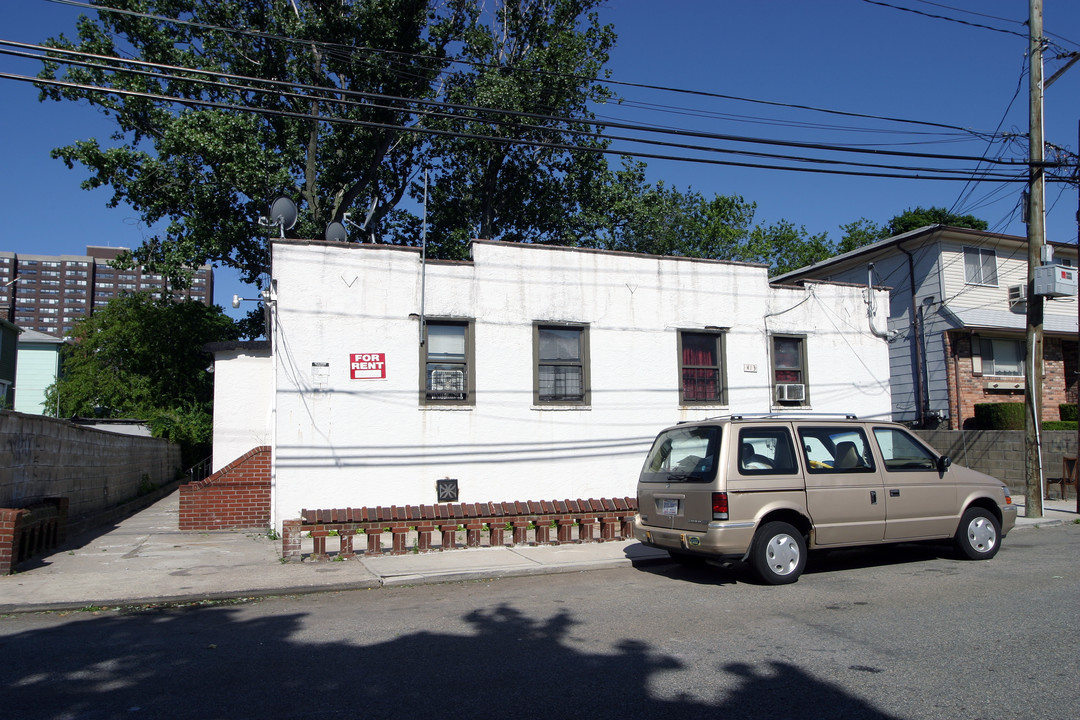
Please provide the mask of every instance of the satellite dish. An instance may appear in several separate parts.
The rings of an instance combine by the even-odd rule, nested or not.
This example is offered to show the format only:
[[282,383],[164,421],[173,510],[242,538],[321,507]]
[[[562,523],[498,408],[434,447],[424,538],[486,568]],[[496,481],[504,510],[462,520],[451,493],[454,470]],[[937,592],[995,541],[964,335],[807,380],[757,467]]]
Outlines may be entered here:
[[278,197],[271,206],[270,215],[270,219],[272,224],[281,226],[283,232],[291,229],[295,226],[298,215],[297,207],[291,199],[284,197]]
[[325,241],[342,242],[348,242],[348,236],[347,230],[342,222],[334,221],[327,225],[324,235]]

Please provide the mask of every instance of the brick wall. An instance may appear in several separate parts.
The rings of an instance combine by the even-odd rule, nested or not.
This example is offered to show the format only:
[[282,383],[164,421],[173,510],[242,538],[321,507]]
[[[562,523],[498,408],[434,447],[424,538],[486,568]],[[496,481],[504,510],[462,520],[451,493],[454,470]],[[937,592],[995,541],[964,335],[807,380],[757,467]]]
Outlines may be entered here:
[[[967,333],[946,333],[948,363],[947,368],[949,399],[950,429],[972,428],[974,423],[974,405],[983,403],[1024,402],[1024,390],[990,390],[986,388],[990,378],[973,374],[972,366],[971,335]],[[1060,420],[1059,405],[1067,402],[1076,403],[1078,395],[1077,386],[1077,357],[1078,343],[1048,336],[1044,341],[1044,355],[1043,404],[1041,410],[1042,421]]]
[[22,561],[52,549],[65,541],[67,526],[67,517],[69,504],[67,498],[51,498],[24,508],[0,508],[0,575],[7,575]]
[[270,487],[271,455],[269,446],[260,446],[250,451],[204,480],[180,486],[180,510],[179,529],[183,531],[195,530],[266,529],[270,523]]

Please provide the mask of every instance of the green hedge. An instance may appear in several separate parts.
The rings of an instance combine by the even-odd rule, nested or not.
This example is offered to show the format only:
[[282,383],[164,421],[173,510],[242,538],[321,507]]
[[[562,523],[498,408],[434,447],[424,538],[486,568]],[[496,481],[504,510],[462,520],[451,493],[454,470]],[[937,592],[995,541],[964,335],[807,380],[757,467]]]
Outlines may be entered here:
[[1046,430],[1067,430],[1078,431],[1078,421],[1044,421],[1041,425],[1041,429]]
[[976,428],[986,430],[1023,430],[1025,426],[1025,403],[976,403],[974,407],[974,416]]
[[[974,406],[974,413],[976,429],[989,430],[1025,430],[1025,403],[979,403]],[[1060,421],[1045,421],[1041,423],[1041,430],[1077,430],[1078,426],[1076,408],[1076,404],[1059,404]]]

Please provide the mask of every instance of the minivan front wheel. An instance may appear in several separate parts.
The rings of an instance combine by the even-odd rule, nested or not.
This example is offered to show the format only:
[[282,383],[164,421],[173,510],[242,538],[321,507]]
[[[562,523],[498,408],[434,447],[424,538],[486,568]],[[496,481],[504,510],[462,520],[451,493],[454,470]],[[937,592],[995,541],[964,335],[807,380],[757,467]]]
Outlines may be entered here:
[[801,533],[793,526],[785,522],[775,521],[766,524],[759,529],[753,541],[749,561],[756,575],[764,582],[771,585],[789,584],[797,580],[805,568],[807,553],[806,541]]
[[955,543],[960,553],[968,559],[977,560],[985,560],[994,557],[998,552],[1001,537],[1000,524],[996,517],[986,509],[979,507],[970,507],[965,512],[962,517],[955,536]]

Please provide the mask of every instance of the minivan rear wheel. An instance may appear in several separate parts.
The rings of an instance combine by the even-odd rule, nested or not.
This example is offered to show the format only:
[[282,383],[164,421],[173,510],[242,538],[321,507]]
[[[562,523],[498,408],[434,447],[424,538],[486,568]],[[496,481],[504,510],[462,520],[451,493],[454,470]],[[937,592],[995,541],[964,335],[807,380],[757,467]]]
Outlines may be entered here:
[[776,521],[767,523],[759,529],[753,541],[749,561],[756,575],[765,583],[775,585],[794,583],[802,573],[806,565],[807,550],[805,538],[795,527],[785,522]]
[[985,560],[994,557],[998,552],[1001,537],[1000,524],[996,517],[983,507],[970,507],[964,512],[955,536],[955,543],[958,550],[966,559],[977,560]]

